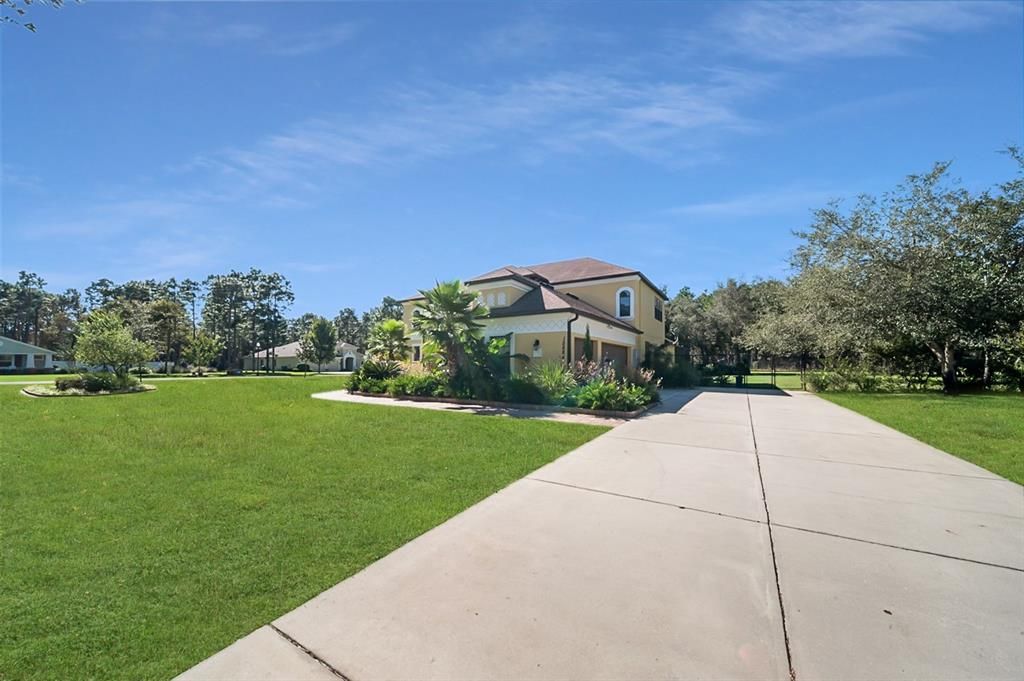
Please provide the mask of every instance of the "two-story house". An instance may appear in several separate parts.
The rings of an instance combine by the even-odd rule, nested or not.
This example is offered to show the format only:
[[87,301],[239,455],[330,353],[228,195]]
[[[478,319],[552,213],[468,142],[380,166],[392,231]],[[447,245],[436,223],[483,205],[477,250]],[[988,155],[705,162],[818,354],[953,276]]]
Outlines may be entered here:
[[[665,344],[664,305],[667,298],[641,271],[590,258],[580,258],[524,267],[506,266],[463,281],[466,288],[477,293],[489,311],[482,332],[486,338],[508,337],[511,352],[529,357],[531,362],[557,361],[570,362],[582,357],[585,336],[589,327],[595,359],[608,360],[620,367],[638,367],[646,355]],[[403,300],[405,323],[409,333],[413,361],[420,361],[422,338],[412,327],[412,318],[422,295]],[[513,371],[522,369],[523,360],[513,360]]]

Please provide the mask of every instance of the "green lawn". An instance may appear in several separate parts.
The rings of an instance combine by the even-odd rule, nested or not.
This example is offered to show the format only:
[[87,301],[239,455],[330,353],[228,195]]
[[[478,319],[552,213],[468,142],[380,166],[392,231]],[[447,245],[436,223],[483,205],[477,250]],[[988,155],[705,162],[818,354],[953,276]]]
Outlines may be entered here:
[[1024,484],[1024,396],[1018,393],[966,394],[953,397],[935,393],[895,394],[854,393],[821,393],[821,397],[851,409],[1018,483]]
[[182,381],[161,383],[155,392],[107,397],[31,399],[20,395],[17,386],[0,387],[0,482],[0,552],[0,678],[163,679],[174,675],[306,600],[500,488],[604,431],[602,427],[329,402],[308,398],[311,392],[342,386],[344,378]]

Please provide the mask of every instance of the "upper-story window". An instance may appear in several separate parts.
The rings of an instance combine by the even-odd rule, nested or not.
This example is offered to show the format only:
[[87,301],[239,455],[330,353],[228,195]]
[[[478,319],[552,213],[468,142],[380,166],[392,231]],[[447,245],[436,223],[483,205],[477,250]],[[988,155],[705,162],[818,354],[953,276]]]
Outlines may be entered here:
[[493,307],[495,302],[494,294],[492,292],[491,294],[487,294],[486,299],[486,303],[488,307]]
[[497,306],[505,306],[507,302],[506,292],[500,290],[497,294]]
[[621,318],[633,318],[633,291],[630,287],[619,288],[616,294],[617,308],[617,316]]
[[663,321],[663,301],[659,298],[656,297],[654,300],[654,316],[657,321]]

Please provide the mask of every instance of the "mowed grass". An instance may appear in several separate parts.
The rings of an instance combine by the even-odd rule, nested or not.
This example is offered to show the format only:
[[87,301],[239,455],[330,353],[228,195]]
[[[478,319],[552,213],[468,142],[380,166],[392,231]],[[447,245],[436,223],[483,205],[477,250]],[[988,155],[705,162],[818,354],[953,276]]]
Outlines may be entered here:
[[821,393],[821,397],[860,413],[1020,484],[1024,484],[1024,395],[1007,393],[973,394],[946,396],[939,393],[899,394],[847,393]]
[[473,416],[412,409],[348,404],[310,399],[311,392],[341,387],[344,378],[255,379],[165,382],[155,392],[107,397],[30,399],[13,386],[0,387],[0,512],[2,516],[0,610],[0,677],[11,679],[158,679],[173,676],[527,473],[603,432],[604,428],[547,421]]

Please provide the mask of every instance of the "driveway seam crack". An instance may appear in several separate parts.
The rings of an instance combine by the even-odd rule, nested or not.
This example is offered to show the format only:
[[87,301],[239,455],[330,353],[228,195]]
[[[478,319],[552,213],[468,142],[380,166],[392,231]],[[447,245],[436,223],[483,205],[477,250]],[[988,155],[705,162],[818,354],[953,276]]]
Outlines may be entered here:
[[693,507],[684,506],[674,503],[603,490],[567,483],[529,476],[526,479],[538,482],[565,487],[573,489],[649,503],[676,509],[702,513],[759,524],[765,524],[760,520],[731,514]]
[[847,536],[824,531],[784,524],[777,524],[774,526],[798,531],[878,546],[950,559],[1019,572],[1024,572],[1024,568],[1020,568],[1012,566],[999,564],[980,560],[909,547],[901,546],[860,538]]
[[759,456],[757,442],[749,396],[748,392],[746,398],[755,458],[764,506],[772,562],[776,585],[788,668],[791,681],[796,681],[796,673],[793,663],[790,640],[788,629],[784,602],[782,593],[770,514]]
[[807,456],[802,456],[769,452],[762,452],[761,455],[812,461],[833,464],[858,466],[917,473],[983,480],[1002,483],[1011,482],[1003,478],[990,476],[953,473],[942,471],[930,471],[918,469],[893,466],[887,466],[879,464],[872,464],[824,459]]
[[297,640],[276,626],[272,623],[267,625],[284,639],[303,653],[324,667],[335,676],[345,681],[354,681],[351,679]]

